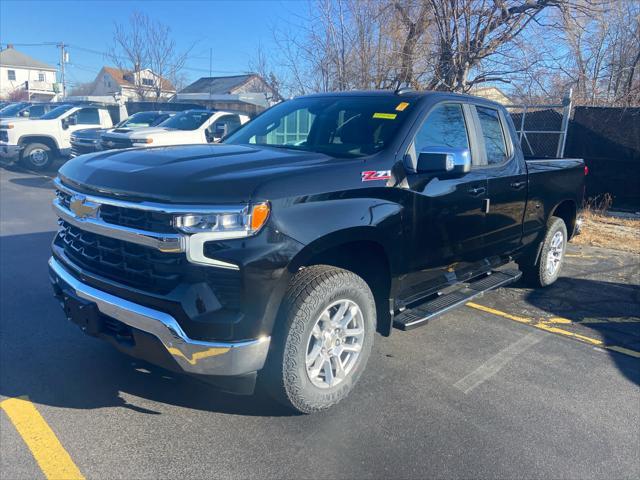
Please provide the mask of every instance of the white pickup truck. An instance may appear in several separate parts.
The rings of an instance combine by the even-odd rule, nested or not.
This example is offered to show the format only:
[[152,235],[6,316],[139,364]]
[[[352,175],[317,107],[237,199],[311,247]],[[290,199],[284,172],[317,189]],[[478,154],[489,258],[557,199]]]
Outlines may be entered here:
[[35,170],[42,170],[47,168],[57,156],[69,156],[71,147],[70,140],[72,132],[92,127],[101,128],[110,128],[114,123],[107,107],[93,104],[63,104],[36,119],[22,118],[13,118],[0,121],[0,157],[7,160],[11,163],[20,160],[25,167]]
[[101,145],[103,150],[127,148],[146,146],[160,146],[213,143],[218,141],[226,135],[232,132],[250,120],[249,116],[242,114],[225,111],[207,110],[198,110],[194,109],[181,112],[163,122],[159,126],[143,128],[122,132],[115,131],[103,134],[101,138]]

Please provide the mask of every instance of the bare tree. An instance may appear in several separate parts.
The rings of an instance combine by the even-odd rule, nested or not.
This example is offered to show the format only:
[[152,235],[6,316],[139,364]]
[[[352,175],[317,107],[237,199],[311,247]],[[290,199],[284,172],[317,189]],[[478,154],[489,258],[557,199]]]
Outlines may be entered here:
[[[150,96],[158,100],[162,97],[163,92],[172,88],[171,83],[180,79],[182,70],[193,46],[183,51],[178,51],[175,41],[171,36],[171,31],[170,27],[152,19],[142,12],[134,11],[131,15],[127,24],[115,23],[113,37],[113,45],[108,55],[109,59],[121,70],[130,75],[130,79],[139,98],[143,99]],[[143,73],[148,69],[150,74]]]

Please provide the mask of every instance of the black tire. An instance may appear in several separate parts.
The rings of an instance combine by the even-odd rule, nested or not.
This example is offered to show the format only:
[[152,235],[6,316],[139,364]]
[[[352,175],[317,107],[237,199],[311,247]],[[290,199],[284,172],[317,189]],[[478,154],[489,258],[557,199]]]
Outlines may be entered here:
[[[317,265],[302,269],[295,274],[284,297],[278,324],[274,332],[270,354],[264,369],[259,373],[259,384],[272,398],[288,407],[303,413],[310,413],[326,410],[348,396],[364,370],[373,344],[376,327],[376,317],[375,302],[372,292],[364,280],[352,272],[331,266]],[[352,367],[336,385],[321,387],[313,383],[311,374],[307,372],[306,360],[313,342],[319,342],[312,333],[323,312],[338,302],[351,302],[359,307],[361,314],[358,321],[363,322],[364,330],[360,351],[353,361]],[[329,365],[335,364],[329,359]],[[314,377],[317,384],[319,377]]]
[[46,169],[53,163],[54,157],[54,151],[48,145],[40,143],[28,143],[21,154],[21,164],[26,168],[37,171],[41,171]]
[[[568,237],[566,225],[562,219],[557,217],[551,217],[549,221],[547,231],[545,235],[537,262],[534,257],[530,256],[518,261],[519,266],[523,273],[523,278],[528,285],[537,288],[546,287],[554,283],[557,279],[562,269],[567,242]],[[560,249],[556,246],[558,235],[562,235]],[[551,262],[550,257],[557,258],[554,269],[550,265]],[[556,254],[550,253],[553,249]]]

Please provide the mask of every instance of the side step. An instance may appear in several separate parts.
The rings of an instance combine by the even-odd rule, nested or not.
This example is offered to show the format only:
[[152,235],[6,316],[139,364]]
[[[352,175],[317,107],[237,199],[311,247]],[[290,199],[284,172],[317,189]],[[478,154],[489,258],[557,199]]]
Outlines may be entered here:
[[394,317],[394,327],[404,330],[409,330],[425,324],[431,319],[439,315],[465,303],[476,297],[482,296],[486,292],[507,285],[516,281],[523,275],[519,270],[500,270],[491,272],[467,283],[462,283],[460,289],[441,295],[402,312]]

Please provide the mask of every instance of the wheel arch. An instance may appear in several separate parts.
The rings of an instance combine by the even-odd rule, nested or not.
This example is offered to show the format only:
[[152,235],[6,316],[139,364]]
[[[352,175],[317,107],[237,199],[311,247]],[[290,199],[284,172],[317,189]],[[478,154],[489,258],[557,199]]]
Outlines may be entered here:
[[53,150],[55,154],[58,154],[60,150],[57,142],[55,138],[51,136],[45,135],[25,135],[20,137],[18,141],[19,145],[25,146],[31,143],[40,143],[44,144],[48,146]]
[[376,300],[377,328],[382,335],[389,336],[391,329],[391,318],[389,302],[391,285],[391,274],[393,268],[389,245],[377,233],[375,227],[358,227],[347,231],[335,232],[313,242],[300,251],[290,262],[289,270],[293,273],[302,268],[313,265],[329,265],[351,271],[361,277],[369,286]]
[[573,200],[568,199],[560,202],[552,209],[547,220],[548,222],[553,217],[557,217],[563,220],[566,226],[568,234],[568,240],[572,238],[575,231],[578,210],[576,202]]

